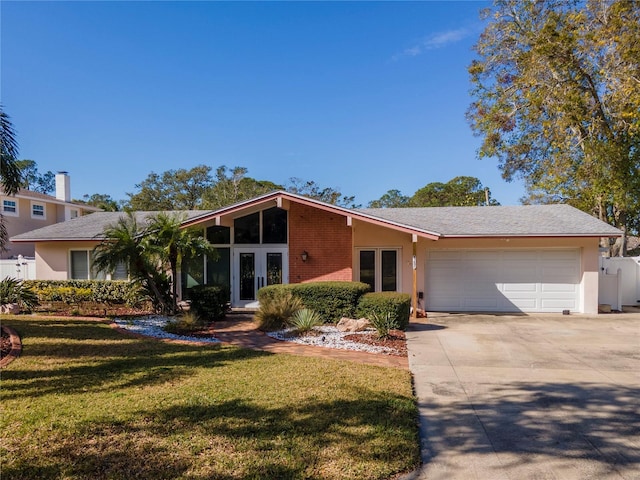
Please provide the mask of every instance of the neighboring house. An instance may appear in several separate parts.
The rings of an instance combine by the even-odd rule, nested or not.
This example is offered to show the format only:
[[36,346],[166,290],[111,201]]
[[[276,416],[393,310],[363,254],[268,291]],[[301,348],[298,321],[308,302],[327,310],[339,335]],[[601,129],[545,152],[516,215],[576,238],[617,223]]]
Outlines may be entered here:
[[[568,205],[505,206],[380,209],[346,209],[289,193],[278,191],[214,211],[191,211],[183,225],[200,228],[218,252],[218,260],[204,259],[189,262],[180,278],[183,289],[198,283],[221,283],[230,286],[232,307],[257,307],[256,292],[264,285],[328,280],[361,281],[370,284],[373,291],[397,291],[411,294],[414,306],[430,311],[580,312],[598,313],[599,237],[619,237],[622,232]],[[100,240],[104,226],[114,222],[118,214],[103,212],[13,237],[14,242],[35,242],[38,277],[44,279],[91,278],[90,251]],[[151,213],[139,212],[141,219]]]
[[[7,196],[0,189],[0,206],[9,239],[17,235],[57,223],[66,221],[89,213],[101,211],[101,209],[87,205],[79,204],[71,202],[70,187],[70,178],[66,172],[61,172],[56,175],[56,197],[22,189],[14,195]],[[35,253],[35,245],[30,242],[15,243],[9,240],[5,247],[7,251],[0,254],[0,258],[17,258],[19,254],[25,257],[33,257]]]

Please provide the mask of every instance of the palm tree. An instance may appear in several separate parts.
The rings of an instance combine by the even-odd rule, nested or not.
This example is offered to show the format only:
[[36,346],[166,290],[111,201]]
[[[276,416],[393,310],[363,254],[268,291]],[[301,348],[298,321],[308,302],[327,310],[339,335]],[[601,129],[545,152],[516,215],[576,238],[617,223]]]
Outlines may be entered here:
[[0,104],[0,137],[1,151],[0,174],[0,182],[6,195],[12,195],[16,193],[20,187],[22,182],[21,171],[17,163],[18,149],[18,145],[12,123],[9,116],[5,113],[4,108]]
[[126,216],[120,217],[116,223],[105,228],[104,233],[105,239],[93,249],[93,266],[97,271],[112,272],[121,264],[127,265],[131,279],[140,283],[151,295],[157,310],[163,313],[171,312],[173,308],[167,294],[168,285],[157,268],[159,256],[157,250],[149,243],[148,228],[141,226],[133,213],[129,212]]
[[[9,116],[4,112],[4,108],[0,104],[0,144],[1,148],[0,161],[0,183],[5,195],[13,195],[18,191],[22,182],[21,171],[17,163],[18,146],[14,130]],[[5,247],[7,240],[7,232],[2,215],[0,213],[0,251],[5,251]]]
[[204,237],[201,230],[190,228],[181,228],[182,224],[186,218],[186,214],[173,214],[161,212],[150,219],[148,226],[150,244],[159,255],[163,263],[168,265],[171,273],[173,306],[175,312],[177,297],[177,285],[178,271],[182,266],[183,259],[204,255],[211,257],[217,254],[214,247]]

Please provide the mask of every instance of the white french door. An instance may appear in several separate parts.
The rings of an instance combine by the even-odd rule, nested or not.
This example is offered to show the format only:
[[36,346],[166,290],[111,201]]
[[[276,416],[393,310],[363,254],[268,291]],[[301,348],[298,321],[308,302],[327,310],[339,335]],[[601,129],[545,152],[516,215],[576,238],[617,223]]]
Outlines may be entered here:
[[257,292],[262,287],[275,284],[288,283],[288,248],[252,247],[242,247],[234,248],[233,259],[233,276],[232,301],[234,307],[249,308],[255,308],[259,306],[257,299]]

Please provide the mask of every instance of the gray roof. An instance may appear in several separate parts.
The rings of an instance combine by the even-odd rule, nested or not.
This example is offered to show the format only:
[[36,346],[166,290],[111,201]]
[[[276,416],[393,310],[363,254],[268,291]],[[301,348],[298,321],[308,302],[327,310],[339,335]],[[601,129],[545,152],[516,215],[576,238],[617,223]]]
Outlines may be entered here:
[[[11,238],[11,241],[62,241],[67,240],[71,241],[90,240],[101,240],[105,238],[103,234],[105,228],[116,223],[120,217],[124,217],[128,214],[124,212],[96,212],[35,230],[17,235]],[[138,222],[142,223],[146,223],[151,216],[160,213],[153,211],[134,212]],[[187,211],[165,212],[181,215],[185,215],[185,219],[190,219],[201,215],[208,212],[200,210]]]
[[[440,237],[553,236],[565,237],[570,236],[602,237],[623,235],[621,231],[569,205],[557,204],[551,205],[460,207],[358,209],[352,210],[335,207],[346,215],[356,212],[361,214],[365,222],[367,217],[388,222],[391,229],[394,225],[411,229],[416,229],[417,233],[428,232]],[[74,240],[102,240],[105,227],[114,223],[122,216],[127,215],[123,212],[97,212],[14,236],[10,240],[26,242]],[[215,211],[199,210],[172,212],[186,215],[186,221],[215,214],[226,209]],[[142,222],[158,212],[135,212],[137,219]]]
[[561,204],[548,205],[500,206],[455,207],[357,209],[358,212],[404,225],[436,233],[444,237],[451,236],[597,236],[620,236],[623,232],[569,205]]

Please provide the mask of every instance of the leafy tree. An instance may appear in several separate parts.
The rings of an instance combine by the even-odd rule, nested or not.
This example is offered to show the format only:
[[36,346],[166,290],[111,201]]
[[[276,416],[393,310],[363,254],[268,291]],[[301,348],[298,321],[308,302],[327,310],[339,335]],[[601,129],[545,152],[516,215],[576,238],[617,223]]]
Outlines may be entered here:
[[81,203],[99,208],[105,211],[118,211],[120,210],[118,202],[111,197],[110,195],[106,194],[96,194],[91,195],[85,194],[82,200],[74,200],[74,202]]
[[337,189],[330,187],[322,188],[314,181],[305,181],[299,178],[291,177],[287,186],[286,190],[292,193],[310,198],[338,206],[349,208],[357,208],[361,205],[355,205],[355,196],[350,196],[344,195]]
[[[420,189],[410,198],[407,206],[416,207],[462,206],[479,206],[487,204],[487,197],[490,197],[490,191],[483,186],[479,179],[467,176],[459,176],[445,183],[436,182],[430,183]],[[489,205],[500,205],[495,199],[489,199]]]
[[410,197],[402,195],[400,191],[396,189],[392,189],[383,194],[379,199],[369,202],[368,207],[373,208],[392,208],[405,207],[409,206]]
[[134,186],[140,190],[136,193],[127,193],[129,199],[126,205],[130,210],[144,211],[189,210],[201,208],[203,193],[212,186],[211,167],[202,164],[188,170],[186,169],[168,170],[161,175],[151,172],[145,180]]
[[215,249],[203,236],[201,229],[185,228],[181,227],[182,222],[186,219],[186,215],[176,214],[159,213],[150,219],[148,226],[148,241],[154,252],[156,252],[163,264],[168,264],[171,274],[172,286],[173,309],[175,313],[177,297],[177,285],[178,271],[181,267],[183,258],[192,258],[207,255],[215,260],[217,256]]
[[277,190],[281,190],[282,186],[269,181],[261,181],[245,176],[248,172],[247,168],[237,166],[230,170],[224,165],[217,168],[215,178],[213,185],[204,192],[202,204],[203,208],[212,209],[218,209],[241,201],[246,200]]
[[106,272],[113,272],[122,264],[126,264],[132,281],[139,283],[144,291],[148,292],[157,311],[164,313],[173,312],[173,307],[169,292],[169,286],[166,276],[158,268],[158,256],[156,251],[150,247],[147,227],[140,224],[133,213],[121,216],[116,223],[105,228],[104,233],[105,239],[96,246],[93,251],[93,266],[96,270]]
[[[624,0],[600,1],[575,1],[542,0],[538,1],[500,0],[484,15],[491,18],[475,47],[478,57],[469,67],[474,99],[468,111],[468,118],[475,133],[482,137],[479,157],[497,157],[504,179],[523,178],[530,194],[529,201],[560,202],[570,203],[628,232],[637,232],[640,215],[640,55],[640,2]],[[612,253],[625,252],[625,240],[618,240]]]
[[[0,157],[0,185],[6,195],[14,195],[19,189],[22,181],[20,169],[17,163],[18,146],[14,129],[10,117],[6,114],[2,105],[0,105],[0,144],[1,148]],[[2,214],[0,212],[0,251],[6,251],[7,235],[8,235]]]
[[55,191],[55,175],[51,170],[41,174],[38,170],[36,162],[32,160],[25,159],[16,161],[21,171],[22,179],[21,188],[40,193],[49,194]]

